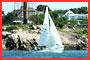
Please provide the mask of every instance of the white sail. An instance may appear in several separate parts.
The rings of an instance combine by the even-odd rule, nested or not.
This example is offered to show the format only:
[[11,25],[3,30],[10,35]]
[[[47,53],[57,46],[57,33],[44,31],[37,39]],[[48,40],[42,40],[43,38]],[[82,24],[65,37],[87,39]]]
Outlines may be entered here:
[[46,46],[47,44],[47,43],[49,36],[49,26],[48,13],[48,6],[46,9],[45,16],[43,24],[43,26],[40,37],[39,44],[38,46]]
[[59,35],[54,24],[50,15],[49,14],[50,24],[50,29],[49,34],[49,38],[48,42],[51,42],[48,44],[48,48],[52,49],[56,49],[59,48],[59,49],[64,47],[63,46]]
[[[64,47],[63,46],[59,35],[53,22],[51,17],[48,13],[48,6],[46,9],[44,21],[43,26],[40,37],[39,44],[38,46],[46,46],[46,49],[42,51],[50,51],[55,52],[59,52],[59,53],[63,51]],[[50,21],[49,22],[49,20],[50,20]]]

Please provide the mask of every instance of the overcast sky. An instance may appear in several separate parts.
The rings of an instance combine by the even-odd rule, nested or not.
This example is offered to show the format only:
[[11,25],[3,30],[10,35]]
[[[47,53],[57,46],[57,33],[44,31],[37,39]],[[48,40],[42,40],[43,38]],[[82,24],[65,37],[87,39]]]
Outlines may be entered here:
[[[66,10],[64,9],[76,8],[84,6],[88,7],[88,2],[31,2],[33,3],[29,2],[28,6],[36,8],[36,6],[41,5],[39,4],[44,5],[48,5],[49,6],[51,10],[56,10],[61,9]],[[21,5],[24,5],[20,2],[3,2],[2,5],[2,9],[5,13],[6,14],[9,12],[13,11],[15,9],[19,9]]]

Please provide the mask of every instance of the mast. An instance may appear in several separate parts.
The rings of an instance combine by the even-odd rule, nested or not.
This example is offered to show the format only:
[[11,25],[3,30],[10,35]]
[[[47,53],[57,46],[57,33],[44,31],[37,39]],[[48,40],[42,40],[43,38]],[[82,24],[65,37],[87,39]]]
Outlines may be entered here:
[[28,11],[27,2],[23,2],[23,11],[24,13],[23,14],[24,16],[23,21],[24,19],[23,24],[27,24],[28,16]]

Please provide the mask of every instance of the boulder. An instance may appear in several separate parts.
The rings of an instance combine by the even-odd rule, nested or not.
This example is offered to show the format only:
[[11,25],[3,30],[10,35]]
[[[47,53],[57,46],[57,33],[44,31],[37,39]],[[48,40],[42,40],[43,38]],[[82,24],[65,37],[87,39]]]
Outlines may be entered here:
[[7,28],[2,28],[2,31],[5,31],[6,29]]
[[11,30],[10,32],[14,34],[18,31],[15,30]]
[[8,36],[6,32],[2,32],[2,39],[4,39]]
[[33,25],[30,29],[36,30],[37,29],[36,26]]
[[12,50],[15,48],[16,48],[16,44],[12,38],[13,37],[8,37],[8,38],[5,45],[7,49]]

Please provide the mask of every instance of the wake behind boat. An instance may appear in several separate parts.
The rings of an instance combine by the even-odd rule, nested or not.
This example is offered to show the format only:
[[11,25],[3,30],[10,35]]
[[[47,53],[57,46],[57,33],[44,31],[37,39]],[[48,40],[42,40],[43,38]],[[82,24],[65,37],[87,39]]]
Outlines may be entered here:
[[42,52],[48,51],[51,52],[55,52],[62,53],[62,52],[64,48],[64,46],[63,46],[60,38],[55,26],[53,22],[51,17],[48,12],[48,7],[46,7],[45,18],[44,17],[43,27],[41,33],[39,42],[38,46],[42,47],[43,46],[46,48],[42,49]]

